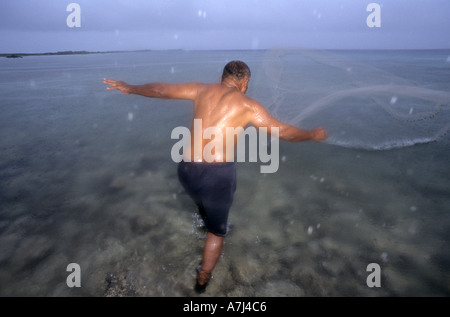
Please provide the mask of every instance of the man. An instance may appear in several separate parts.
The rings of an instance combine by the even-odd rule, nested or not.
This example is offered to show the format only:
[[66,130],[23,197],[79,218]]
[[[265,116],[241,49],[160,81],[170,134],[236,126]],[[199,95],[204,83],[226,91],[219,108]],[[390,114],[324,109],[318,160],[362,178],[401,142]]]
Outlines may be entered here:
[[[130,85],[124,82],[104,78],[104,83],[110,86],[107,90],[118,90],[126,94],[136,94],[152,98],[193,100],[194,119],[201,119],[201,137],[206,128],[214,127],[225,139],[227,127],[236,128],[251,125],[257,127],[278,128],[278,137],[285,141],[296,142],[311,140],[317,141],[326,140],[327,135],[324,129],[320,127],[310,130],[303,130],[279,121],[268,113],[266,109],[259,103],[245,95],[251,75],[249,67],[243,61],[230,61],[224,68],[220,83],[207,84],[194,82],[180,84],[152,83],[141,85]],[[200,141],[202,151],[196,151],[194,137],[200,135],[194,131],[191,135],[191,151],[186,151],[189,156],[184,158],[178,165],[178,175],[181,183],[197,205],[208,231],[203,253],[203,259],[197,275],[196,290],[203,291],[221,254],[223,245],[223,239],[226,234],[228,215],[236,187],[236,168],[232,158],[227,158],[226,139],[222,143],[224,148],[216,148],[211,157],[205,158],[202,150],[208,142],[204,139]],[[191,132],[194,128],[194,120],[191,126]]]

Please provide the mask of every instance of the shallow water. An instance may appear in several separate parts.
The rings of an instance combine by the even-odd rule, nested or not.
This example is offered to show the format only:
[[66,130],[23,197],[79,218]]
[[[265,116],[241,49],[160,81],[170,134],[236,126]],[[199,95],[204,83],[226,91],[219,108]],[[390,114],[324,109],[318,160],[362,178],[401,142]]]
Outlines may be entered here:
[[[254,71],[248,94],[256,97],[283,120],[311,127],[320,123],[330,131],[331,141],[323,143],[280,143],[280,167],[275,174],[260,174],[260,163],[238,163],[238,191],[230,214],[231,231],[226,239],[223,252],[205,296],[450,296],[449,211],[449,135],[445,133],[449,117],[448,103],[438,107],[428,99],[417,101],[411,114],[411,103],[394,102],[391,92],[373,98],[367,114],[357,112],[359,95],[348,95],[344,100],[335,100],[301,118],[297,97],[307,106],[327,95],[354,87],[377,85],[386,77],[392,83],[444,91],[450,89],[450,52],[347,52],[291,54],[278,59],[279,53],[259,51],[199,52],[174,51],[61,56],[41,56],[0,60],[1,115],[0,120],[0,296],[192,296],[196,266],[200,260],[205,235],[193,204],[181,188],[170,153],[173,143],[170,134],[175,126],[188,126],[192,112],[189,102],[150,99],[106,90],[102,80],[106,77],[137,84],[154,81],[217,81],[226,61],[242,58]],[[81,288],[69,288],[66,283],[68,263],[79,263],[81,270]],[[370,288],[366,284],[368,263],[379,263],[381,270],[381,287]],[[399,105],[398,111],[409,119],[394,119],[379,108],[380,102]],[[348,78],[341,77],[340,67],[350,61],[354,70]],[[371,72],[355,72],[357,65]],[[269,68],[282,65],[282,72]],[[375,147],[381,144],[389,149]]]

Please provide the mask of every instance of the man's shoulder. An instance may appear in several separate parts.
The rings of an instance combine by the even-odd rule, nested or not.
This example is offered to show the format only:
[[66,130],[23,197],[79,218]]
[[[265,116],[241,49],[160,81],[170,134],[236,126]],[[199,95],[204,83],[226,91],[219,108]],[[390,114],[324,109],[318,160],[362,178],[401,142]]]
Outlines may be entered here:
[[211,83],[195,82],[191,83],[196,85],[198,90],[202,90],[207,91],[220,89],[221,88],[221,84]]

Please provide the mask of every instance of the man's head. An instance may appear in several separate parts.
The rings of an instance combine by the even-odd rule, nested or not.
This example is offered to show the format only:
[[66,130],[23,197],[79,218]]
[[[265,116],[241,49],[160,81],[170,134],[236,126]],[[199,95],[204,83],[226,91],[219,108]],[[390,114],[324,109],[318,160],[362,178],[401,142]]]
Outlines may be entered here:
[[240,61],[231,61],[225,65],[223,70],[222,79],[221,77],[222,82],[226,80],[231,80],[235,82],[239,89],[245,93],[248,87],[248,83],[251,76],[250,68],[244,62]]

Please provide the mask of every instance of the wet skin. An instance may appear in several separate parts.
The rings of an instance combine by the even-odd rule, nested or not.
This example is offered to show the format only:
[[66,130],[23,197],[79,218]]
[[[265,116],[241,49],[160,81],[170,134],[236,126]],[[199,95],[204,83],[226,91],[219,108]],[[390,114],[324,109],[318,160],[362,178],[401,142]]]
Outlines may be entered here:
[[[204,130],[209,127],[219,128],[225,138],[227,127],[237,128],[252,125],[257,128],[266,127],[270,132],[272,127],[278,128],[278,138],[290,142],[311,141],[320,141],[328,139],[326,131],[321,127],[310,130],[304,130],[282,122],[273,117],[260,103],[246,95],[249,81],[249,76],[239,80],[232,76],[228,76],[217,83],[208,84],[193,82],[179,84],[157,83],[151,83],[140,85],[131,85],[125,82],[105,78],[104,83],[109,86],[107,90],[118,90],[125,94],[136,94],[152,98],[193,100],[194,113],[191,128],[194,128],[193,119],[202,119],[202,136]],[[202,266],[197,278],[197,286],[206,286],[222,251],[223,245],[223,237],[209,232],[204,246]],[[216,149],[213,161],[222,162],[227,160],[225,146],[227,142],[223,140],[224,149]],[[190,151],[191,155],[190,160],[200,162],[204,161],[203,152]],[[193,147],[195,133],[191,133],[191,146]],[[202,151],[205,145],[211,140],[202,140]]]

